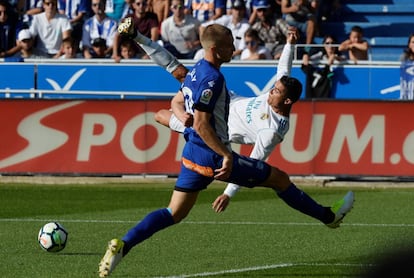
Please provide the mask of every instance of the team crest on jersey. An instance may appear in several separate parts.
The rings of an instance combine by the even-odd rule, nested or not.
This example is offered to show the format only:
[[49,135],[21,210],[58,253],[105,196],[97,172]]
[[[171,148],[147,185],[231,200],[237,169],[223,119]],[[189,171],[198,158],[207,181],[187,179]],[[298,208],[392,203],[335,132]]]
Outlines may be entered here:
[[265,120],[269,118],[269,114],[265,113],[261,114],[260,118],[261,120]]
[[202,91],[201,95],[200,102],[205,104],[209,104],[210,101],[213,95],[213,93],[211,89],[206,89]]

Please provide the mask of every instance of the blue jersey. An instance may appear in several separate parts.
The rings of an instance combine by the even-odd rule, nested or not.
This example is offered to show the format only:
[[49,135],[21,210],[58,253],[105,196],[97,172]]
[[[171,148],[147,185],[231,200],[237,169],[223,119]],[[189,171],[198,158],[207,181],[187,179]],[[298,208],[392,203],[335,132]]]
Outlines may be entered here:
[[[187,75],[181,87],[181,90],[184,96],[186,111],[194,116],[194,110],[206,112],[211,114],[210,124],[221,141],[230,148],[228,137],[228,128],[227,123],[229,112],[229,108],[230,96],[227,90],[224,77],[218,69],[202,58]],[[179,191],[192,192],[201,190],[207,187],[214,179],[214,170],[221,168],[222,164],[223,158],[208,147],[208,146],[196,132],[193,128],[187,128],[184,133],[187,141],[184,147],[182,155],[181,171],[177,181],[175,189]],[[243,186],[252,187],[256,186],[265,180],[270,174],[270,167],[265,162],[251,158],[241,156],[233,152],[233,169],[228,181],[230,181]]]
[[[228,120],[230,96],[227,90],[224,77],[220,71],[204,59],[201,59],[187,75],[181,87],[181,90],[184,96],[186,112],[194,115],[194,110],[196,109],[200,111],[211,113],[212,116],[210,122],[211,125],[222,142],[225,144],[229,144],[228,133],[228,127],[227,122]],[[207,146],[192,128],[187,128],[185,134],[187,139],[201,145]]]

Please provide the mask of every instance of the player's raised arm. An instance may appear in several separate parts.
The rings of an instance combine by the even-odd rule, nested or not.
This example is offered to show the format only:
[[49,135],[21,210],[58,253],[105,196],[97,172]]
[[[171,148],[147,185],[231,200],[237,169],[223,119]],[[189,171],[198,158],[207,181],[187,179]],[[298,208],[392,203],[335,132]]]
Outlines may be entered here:
[[276,80],[278,80],[283,76],[290,76],[293,61],[293,57],[295,49],[295,45],[298,39],[298,32],[296,28],[294,27],[289,27],[288,33],[287,42],[284,47],[280,58],[279,61],[277,69]]

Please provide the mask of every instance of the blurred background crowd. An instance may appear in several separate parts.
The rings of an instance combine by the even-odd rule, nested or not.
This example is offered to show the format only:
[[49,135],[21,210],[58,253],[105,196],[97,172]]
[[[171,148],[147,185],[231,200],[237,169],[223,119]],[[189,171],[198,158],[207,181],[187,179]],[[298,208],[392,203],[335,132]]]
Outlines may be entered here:
[[[301,33],[296,55],[306,65],[315,60],[322,61],[328,65],[343,61],[357,62],[371,59],[370,50],[371,44],[378,44],[380,38],[368,40],[364,35],[365,28],[359,25],[356,19],[350,19],[354,24],[345,27],[344,23],[350,15],[355,16],[344,2],[358,3],[360,1],[325,0],[134,0],[0,0],[0,58],[12,61],[41,58],[65,59],[78,58],[88,59],[95,58],[113,59],[117,61],[124,59],[149,59],[134,41],[123,38],[117,32],[117,25],[127,17],[131,17],[137,30],[141,33],[162,45],[180,59],[200,59],[203,55],[199,39],[205,27],[209,24],[216,23],[224,25],[233,31],[235,50],[232,58],[242,60],[278,59],[285,43],[288,27],[295,26]],[[405,34],[404,45],[400,45],[399,60],[413,59],[414,41],[410,32]],[[392,27],[384,25],[383,30]],[[412,4],[408,4],[408,9],[413,8]],[[370,9],[365,9],[368,15]],[[328,26],[328,22],[335,23]]]

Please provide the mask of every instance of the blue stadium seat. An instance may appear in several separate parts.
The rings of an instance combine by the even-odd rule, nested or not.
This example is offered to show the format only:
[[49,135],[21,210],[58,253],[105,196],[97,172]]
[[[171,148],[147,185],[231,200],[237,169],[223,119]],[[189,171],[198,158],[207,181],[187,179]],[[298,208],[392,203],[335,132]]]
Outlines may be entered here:
[[342,11],[340,19],[342,21],[350,21],[373,22],[385,22],[383,23],[391,22],[395,23],[402,22],[408,22],[412,21],[414,13],[414,3],[404,5],[400,4],[396,5],[364,4],[348,4],[344,5]]
[[372,38],[368,40],[370,45],[373,46],[396,46],[402,48],[406,47],[408,42],[408,36],[406,37],[372,37]]
[[414,22],[406,23],[396,23],[370,22],[323,22],[322,27],[323,33],[328,33],[337,34],[338,38],[342,37],[347,37],[351,30],[354,25],[357,25],[364,29],[364,36],[368,38],[379,37],[408,37],[414,30]]
[[364,38],[367,39],[371,47],[371,60],[398,61],[399,57],[406,46],[410,34],[414,32],[414,0],[379,0],[375,1],[369,0],[344,0],[342,3],[342,9],[337,19],[332,19],[327,22],[322,22],[321,26],[321,34],[333,34],[340,42],[348,38],[351,28],[356,25],[360,26],[364,32]]

